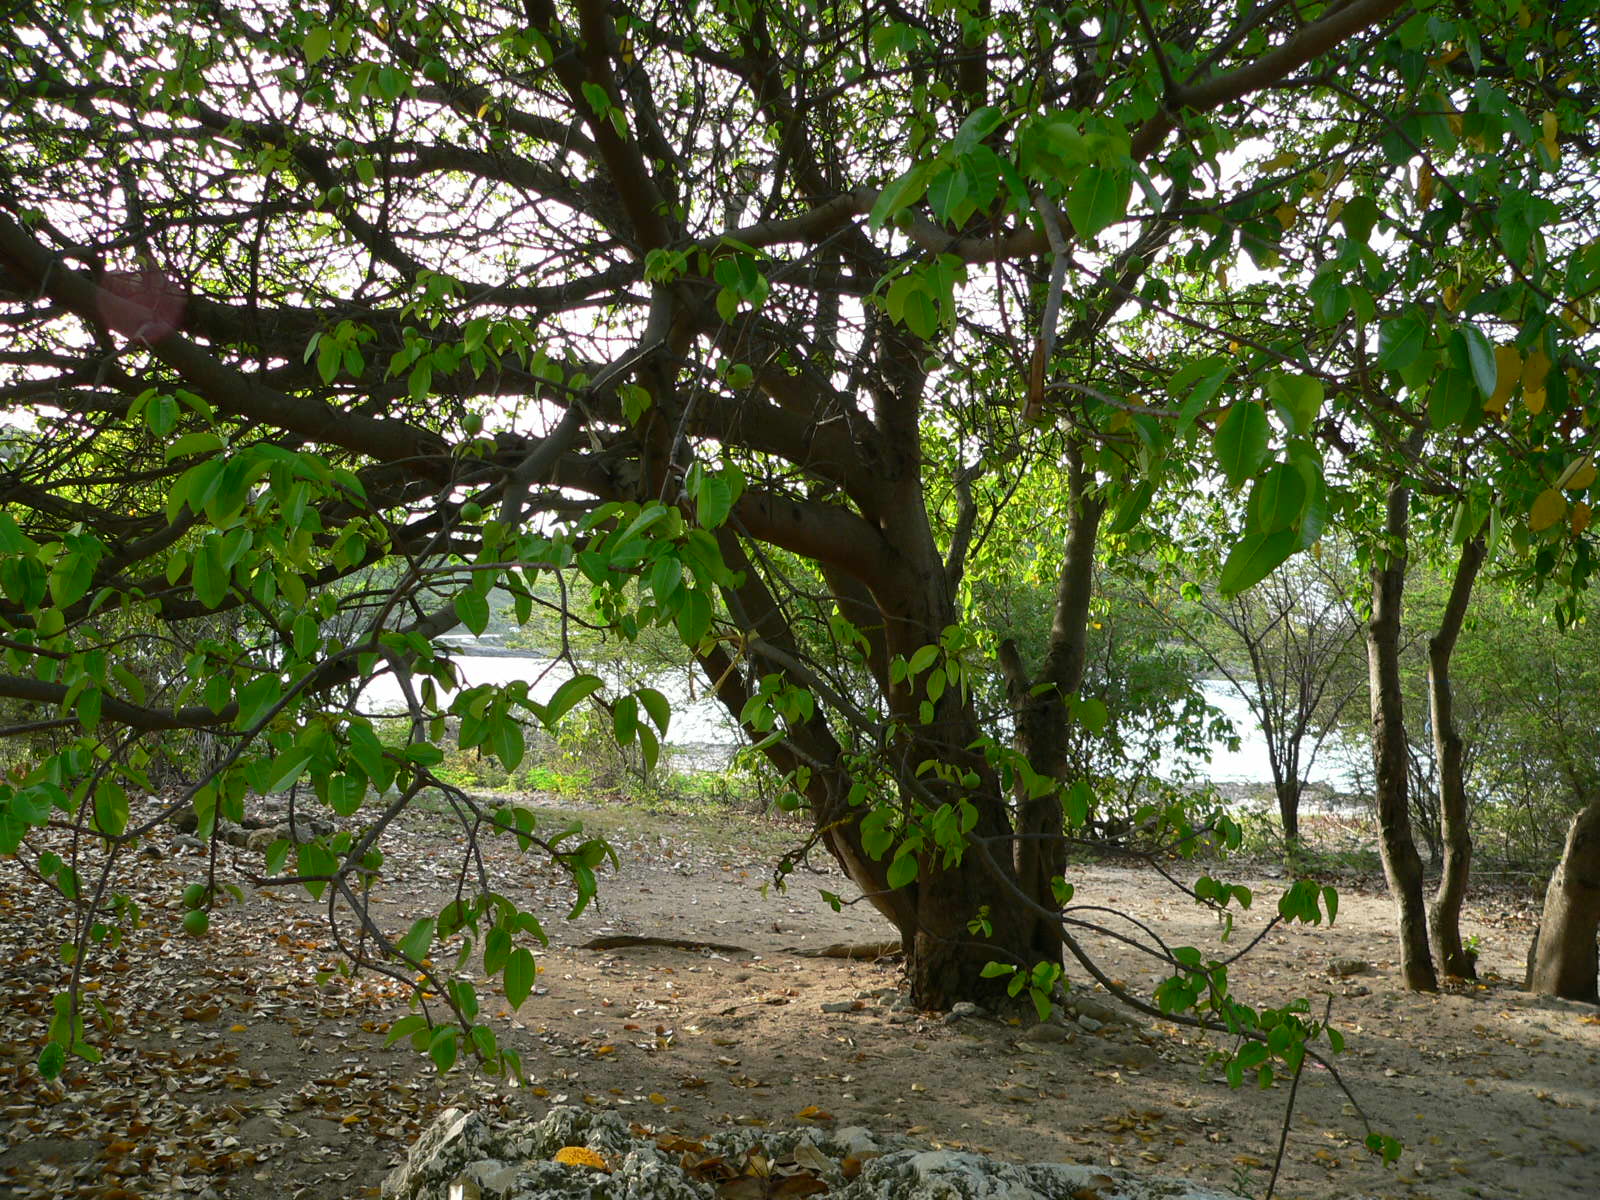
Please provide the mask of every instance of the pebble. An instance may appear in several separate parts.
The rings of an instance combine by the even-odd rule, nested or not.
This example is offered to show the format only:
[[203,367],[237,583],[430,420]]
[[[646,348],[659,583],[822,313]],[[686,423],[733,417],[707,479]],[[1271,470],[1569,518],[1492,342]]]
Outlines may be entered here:
[[821,1005],[821,1012],[826,1013],[847,1013],[855,1010],[856,1001],[837,1001],[835,1002],[826,1002]]

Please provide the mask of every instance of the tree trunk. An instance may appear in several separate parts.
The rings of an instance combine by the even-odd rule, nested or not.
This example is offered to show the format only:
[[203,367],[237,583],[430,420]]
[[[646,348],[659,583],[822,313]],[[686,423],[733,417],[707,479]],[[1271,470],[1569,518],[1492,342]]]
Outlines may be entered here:
[[1433,943],[1444,971],[1460,978],[1476,978],[1475,960],[1463,946],[1460,930],[1460,915],[1469,877],[1472,847],[1463,774],[1463,743],[1455,722],[1450,672],[1451,657],[1464,620],[1472,588],[1485,555],[1485,542],[1481,536],[1469,540],[1463,547],[1438,633],[1429,641],[1429,701],[1437,766],[1440,819],[1444,846],[1441,878],[1429,911]]
[[1378,549],[1372,570],[1373,604],[1367,631],[1375,780],[1382,859],[1390,891],[1396,901],[1403,976],[1408,989],[1423,991],[1437,990],[1437,980],[1428,941],[1421,861],[1412,836],[1409,817],[1408,756],[1400,676],[1400,618],[1405,574],[1410,492],[1405,484],[1397,481],[1388,492],[1385,545]]
[[1298,845],[1300,834],[1298,824],[1298,809],[1303,788],[1302,784],[1297,775],[1285,776],[1278,782],[1275,789],[1286,842],[1292,849]]
[[[1087,621],[1093,586],[1094,555],[1104,503],[1087,492],[1090,477],[1083,467],[1081,449],[1074,441],[1067,448],[1069,498],[1068,527],[1056,590],[1050,641],[1038,675],[1030,679],[1013,643],[1008,640],[1001,646],[1001,663],[1016,714],[1015,745],[1036,773],[1062,781],[1067,768],[1068,698],[1081,688],[1087,652]],[[1064,873],[1063,810],[1058,792],[1036,799],[1019,783],[1014,799],[1017,811],[1014,868],[1023,891],[1054,913],[1052,881]],[[1037,913],[1029,941],[1040,958],[1060,962],[1063,948],[1061,924],[1053,916]]]
[[1547,889],[1544,908],[1530,960],[1526,986],[1531,992],[1600,1004],[1600,960],[1595,939],[1600,928],[1600,799],[1591,801],[1571,822],[1560,863]]

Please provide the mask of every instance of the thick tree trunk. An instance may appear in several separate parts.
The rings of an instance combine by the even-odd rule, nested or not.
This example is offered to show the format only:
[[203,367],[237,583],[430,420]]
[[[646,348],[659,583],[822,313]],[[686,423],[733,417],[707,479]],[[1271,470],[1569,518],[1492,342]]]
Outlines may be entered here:
[[1600,800],[1591,801],[1570,824],[1562,858],[1547,889],[1544,910],[1530,959],[1526,987],[1532,992],[1600,1004],[1600,961],[1596,941],[1600,925]]
[[1460,978],[1476,978],[1475,959],[1463,946],[1460,930],[1460,915],[1469,877],[1472,851],[1463,768],[1463,744],[1455,722],[1450,672],[1451,657],[1465,617],[1472,588],[1485,555],[1485,541],[1477,536],[1463,546],[1439,630],[1429,643],[1429,699],[1438,777],[1439,802],[1443,847],[1442,875],[1428,913],[1434,944],[1444,971]]
[[1428,941],[1421,861],[1411,834],[1408,789],[1408,751],[1402,702],[1400,666],[1400,618],[1405,574],[1410,492],[1402,482],[1390,487],[1387,504],[1386,545],[1379,549],[1372,571],[1373,605],[1367,633],[1375,779],[1380,835],[1380,850],[1391,894],[1396,901],[1403,977],[1408,989],[1423,991],[1437,990],[1437,979]]

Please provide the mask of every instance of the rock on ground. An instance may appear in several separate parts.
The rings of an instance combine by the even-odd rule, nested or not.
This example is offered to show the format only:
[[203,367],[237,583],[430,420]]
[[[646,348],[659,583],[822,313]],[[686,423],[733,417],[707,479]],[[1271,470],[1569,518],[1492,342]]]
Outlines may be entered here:
[[[1186,1181],[1072,1164],[1011,1164],[976,1153],[928,1149],[904,1137],[874,1134],[860,1127],[792,1132],[740,1129],[697,1141],[636,1135],[617,1114],[563,1106],[542,1118],[493,1124],[474,1112],[450,1108],[429,1127],[383,1183],[383,1200],[741,1200],[752,1195],[825,1195],[835,1200],[1082,1200],[1237,1200],[1236,1195]],[[601,1156],[608,1170],[555,1162],[552,1157],[564,1147],[583,1147]]]

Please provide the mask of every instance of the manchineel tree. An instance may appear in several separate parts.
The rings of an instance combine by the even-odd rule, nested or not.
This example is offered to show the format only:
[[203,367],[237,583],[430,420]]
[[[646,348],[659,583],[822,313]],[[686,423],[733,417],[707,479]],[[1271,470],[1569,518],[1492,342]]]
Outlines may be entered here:
[[[434,943],[469,930],[514,1003],[530,988],[537,923],[463,864],[463,898],[393,937],[361,905],[388,823],[426,786],[447,713],[465,745],[517,762],[525,725],[603,698],[618,738],[653,752],[671,714],[655,691],[613,695],[582,674],[541,704],[522,685],[456,690],[439,634],[484,627],[491,588],[508,588],[526,618],[543,574],[582,579],[614,629],[673,626],[813,820],[816,837],[903,935],[914,998],[929,1007],[1021,986],[1047,998],[1073,938],[1061,837],[1088,805],[1067,767],[1067,731],[1102,717],[1081,688],[1095,554],[1161,552],[1146,509],[1172,486],[1227,488],[1238,527],[1219,586],[1238,593],[1361,507],[1362,478],[1423,488],[1515,533],[1538,573],[1586,577],[1593,346],[1587,335],[1600,257],[1585,204],[1597,34],[1590,2],[992,5],[988,0],[840,5],[521,3],[140,4],[23,2],[0,57],[0,289],[9,431],[0,497],[0,696],[31,706],[8,732],[35,739],[0,790],[0,851],[15,853],[47,823],[77,830],[82,857],[33,863],[81,906],[77,959],[115,926],[115,865],[151,826],[129,822],[129,796],[197,733],[216,749],[163,814],[238,821],[255,795],[305,788],[354,827],[266,854],[262,885],[303,884],[361,932],[359,963],[424,980],[427,1010],[405,1025],[440,1061],[498,1052],[470,986],[423,962]],[[969,619],[968,559],[1000,520],[1018,469],[1054,473],[1063,496],[1050,636],[1036,660]],[[1256,1036],[1233,1069],[1298,1057],[1317,1023],[1244,1009],[1194,952],[1172,953],[1161,1008],[1203,1007]],[[465,829],[509,834],[566,865],[586,902],[606,846],[455,793]],[[398,676],[410,706],[407,741],[387,747],[351,699],[353,684],[382,670]],[[41,1066],[91,1049],[69,988]],[[1418,431],[1473,447],[1448,479],[1407,450]],[[1010,711],[980,714],[971,683],[992,667],[1008,679]],[[1154,818],[1178,846],[1199,833],[1182,809]],[[1316,889],[1297,884],[1281,911],[1319,918]],[[218,893],[211,876],[193,894],[195,930]],[[1220,906],[1249,897],[1207,879],[1201,897]]]

